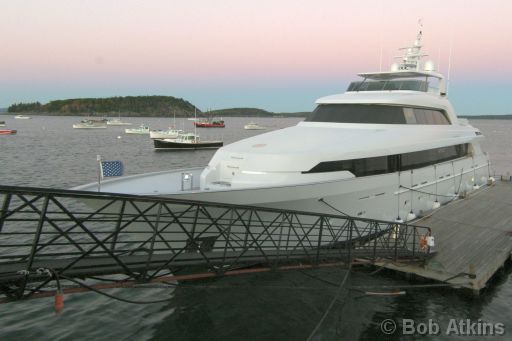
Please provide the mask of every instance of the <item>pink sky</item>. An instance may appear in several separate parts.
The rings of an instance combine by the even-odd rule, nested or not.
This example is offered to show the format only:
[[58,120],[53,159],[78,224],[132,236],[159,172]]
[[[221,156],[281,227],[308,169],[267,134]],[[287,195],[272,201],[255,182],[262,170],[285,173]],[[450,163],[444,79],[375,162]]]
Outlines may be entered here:
[[[512,1],[385,1],[275,0],[245,1],[239,0],[137,1],[133,0],[113,1],[106,0],[70,1],[59,0],[31,1],[22,0],[0,2],[0,107],[19,101],[46,101],[58,98],[142,94],[166,94],[186,98],[201,107],[257,106],[276,111],[310,110],[316,97],[341,91],[357,72],[378,70],[381,41],[383,48],[383,66],[387,68],[400,47],[411,43],[416,35],[418,18],[423,18],[425,50],[436,63],[441,54],[441,72],[446,72],[450,41],[453,36],[453,84],[481,86],[486,83],[503,83],[512,91],[509,79],[512,74],[512,24],[509,17],[512,13]],[[265,90],[272,99],[281,88],[284,92],[279,102],[265,100]],[[301,94],[301,99],[293,98],[293,90]],[[505,100],[498,109],[508,111]]]

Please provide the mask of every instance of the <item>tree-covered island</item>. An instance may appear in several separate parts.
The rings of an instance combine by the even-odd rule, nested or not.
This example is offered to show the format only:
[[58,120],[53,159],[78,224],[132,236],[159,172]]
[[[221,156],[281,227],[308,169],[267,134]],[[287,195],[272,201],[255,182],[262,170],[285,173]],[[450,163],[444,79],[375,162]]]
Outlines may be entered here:
[[306,116],[306,112],[294,113],[277,113],[255,108],[234,108],[215,110],[208,112],[203,112],[190,102],[183,99],[170,96],[128,96],[124,97],[94,98],[80,98],[74,99],[56,100],[43,104],[39,102],[25,103],[19,103],[8,106],[7,113],[29,113],[33,115],[49,115],[72,116],[82,115],[93,116],[115,116],[120,115],[124,117],[168,117],[175,114],[178,117],[193,117],[196,110],[198,117],[213,116],[243,116],[265,117],[282,116],[297,116],[301,117]]

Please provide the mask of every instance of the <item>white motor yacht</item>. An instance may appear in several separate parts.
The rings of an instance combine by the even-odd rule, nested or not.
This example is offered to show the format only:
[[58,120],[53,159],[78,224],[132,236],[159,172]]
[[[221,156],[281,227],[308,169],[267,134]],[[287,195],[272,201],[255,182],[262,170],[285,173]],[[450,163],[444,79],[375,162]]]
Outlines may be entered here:
[[126,126],[131,125],[133,124],[128,122],[124,122],[121,120],[120,111],[118,114],[118,118],[116,118],[108,119],[106,123],[110,126]]
[[125,133],[128,134],[150,134],[150,128],[147,126],[143,124],[142,124],[137,128],[129,128],[125,129]]
[[132,123],[120,121],[122,120],[119,118],[115,118],[107,121],[106,124],[110,126],[123,126],[132,125]]
[[258,125],[257,123],[251,122],[244,126],[245,131],[246,130],[265,130],[266,128],[266,127]]
[[17,119],[31,119],[32,117],[19,114],[20,115],[15,115],[14,118]]
[[174,139],[178,138],[179,134],[183,134],[183,130],[176,129],[173,127],[169,127],[169,129],[167,130],[151,130],[150,133],[150,138],[153,139]]
[[[324,97],[317,100],[318,106],[307,119],[295,126],[254,136],[225,146],[218,150],[205,168],[168,171],[131,176],[105,181],[101,184],[101,191],[106,192],[151,195],[226,203],[243,204],[321,213],[340,214],[391,221],[410,220],[486,183],[489,177],[489,159],[479,146],[483,137],[479,130],[458,118],[448,99],[445,77],[436,71],[432,62],[422,63],[421,30],[412,46],[407,47],[400,63],[393,64],[390,71],[358,74],[362,80],[351,83],[345,93]],[[95,183],[74,188],[79,190],[98,191],[98,185]]]
[[151,130],[150,133],[150,138],[153,139],[177,139],[179,135],[184,133],[184,131],[182,130],[176,129],[176,116],[174,111],[174,115],[173,124],[169,126],[167,130]]

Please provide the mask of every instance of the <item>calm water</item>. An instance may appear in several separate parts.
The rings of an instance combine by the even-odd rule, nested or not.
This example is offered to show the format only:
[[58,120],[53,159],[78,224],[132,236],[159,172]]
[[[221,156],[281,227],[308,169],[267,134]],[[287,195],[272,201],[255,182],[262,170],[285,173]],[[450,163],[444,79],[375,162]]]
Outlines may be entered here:
[[[168,303],[145,305],[126,304],[91,293],[66,296],[64,314],[57,316],[53,314],[53,299],[42,299],[0,305],[0,340],[198,340],[202,339],[225,340],[255,339],[264,340],[299,340],[307,338],[321,317],[336,291],[336,287],[315,279],[311,275],[336,283],[340,282],[345,275],[342,269],[323,269],[304,272],[274,273],[227,278],[186,285],[177,289],[159,288],[109,290],[111,294],[140,301],[169,297]],[[130,174],[201,165],[206,165],[214,151],[180,152],[155,152],[148,137],[124,135],[124,127],[110,127],[104,130],[77,130],[70,127],[81,118],[75,117],[35,117],[31,120],[15,120],[10,116],[1,115],[0,120],[5,120],[8,128],[19,129],[16,136],[0,136],[0,184],[64,188],[95,181],[96,177],[96,155],[101,154],[105,160],[119,159],[125,163],[125,173]],[[509,271],[496,280],[483,297],[472,299],[450,290],[408,290],[406,295],[398,297],[365,297],[355,290],[345,290],[317,334],[315,339],[336,340],[368,340],[385,339],[380,329],[381,321],[388,318],[398,319],[407,318],[422,322],[433,319],[439,323],[443,332],[451,318],[481,320],[488,322],[505,324],[506,335],[489,339],[510,339],[512,332],[512,278]],[[486,137],[483,148],[490,153],[495,173],[501,174],[512,170],[512,121],[474,120],[472,124],[481,129]],[[222,137],[226,144],[261,132],[241,129],[250,119],[226,118],[227,129],[199,130],[203,139]],[[372,275],[362,272],[354,272],[349,278],[346,288],[364,285],[402,285],[408,283],[385,274]],[[301,119],[260,119],[256,122],[273,130],[293,125]],[[135,124],[145,123],[156,129],[166,128],[170,121],[162,118],[140,119],[132,118],[126,120]],[[192,128],[191,121],[177,121],[179,127]],[[447,340],[454,338],[440,334],[429,338]],[[483,338],[460,336],[460,340],[478,340]],[[421,335],[407,339],[425,339]],[[396,334],[389,339],[400,339]]]

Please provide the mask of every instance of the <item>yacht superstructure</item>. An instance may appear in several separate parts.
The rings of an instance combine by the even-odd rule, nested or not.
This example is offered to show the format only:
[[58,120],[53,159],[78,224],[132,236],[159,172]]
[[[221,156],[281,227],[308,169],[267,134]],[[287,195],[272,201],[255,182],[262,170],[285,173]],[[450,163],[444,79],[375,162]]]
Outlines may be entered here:
[[[295,126],[259,135],[227,145],[217,151],[206,168],[153,173],[103,181],[101,190],[107,192],[168,196],[189,199],[272,207],[322,213],[337,213],[384,220],[411,220],[420,214],[458,197],[460,193],[472,191],[487,181],[489,176],[489,160],[481,150],[479,142],[483,137],[479,130],[458,119],[447,97],[445,77],[435,70],[432,62],[422,63],[421,41],[422,35],[420,30],[413,45],[406,48],[402,60],[387,72],[361,73],[362,80],[351,83],[345,93],[317,99],[318,106],[306,120]],[[96,183],[75,188],[96,191]]]

